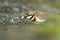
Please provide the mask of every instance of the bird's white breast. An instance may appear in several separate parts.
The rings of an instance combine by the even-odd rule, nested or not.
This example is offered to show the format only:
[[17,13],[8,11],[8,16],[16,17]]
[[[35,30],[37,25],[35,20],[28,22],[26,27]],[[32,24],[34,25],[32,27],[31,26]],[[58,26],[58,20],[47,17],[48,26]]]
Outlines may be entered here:
[[36,16],[36,21],[39,22],[44,22],[46,20],[44,19],[40,19],[37,17]]

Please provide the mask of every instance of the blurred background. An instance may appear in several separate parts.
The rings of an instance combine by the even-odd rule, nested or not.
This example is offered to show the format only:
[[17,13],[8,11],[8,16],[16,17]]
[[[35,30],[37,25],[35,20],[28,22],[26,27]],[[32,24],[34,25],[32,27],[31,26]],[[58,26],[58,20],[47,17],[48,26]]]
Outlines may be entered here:
[[[0,40],[60,40],[60,0],[0,0]],[[16,19],[14,18],[19,17],[25,13],[23,12],[27,12],[28,11],[40,11],[44,12],[46,17],[46,21],[43,23],[37,24],[29,23],[25,23],[23,22],[22,24],[20,19]],[[12,19],[14,19],[14,22],[12,22]]]

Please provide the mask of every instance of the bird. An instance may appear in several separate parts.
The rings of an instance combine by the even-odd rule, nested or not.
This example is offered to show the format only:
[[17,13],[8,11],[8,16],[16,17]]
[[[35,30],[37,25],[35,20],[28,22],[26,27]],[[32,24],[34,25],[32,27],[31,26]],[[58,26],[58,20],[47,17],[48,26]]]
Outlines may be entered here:
[[[36,16],[37,15],[30,11],[28,12],[26,12],[25,15],[24,14],[21,18],[23,19],[28,19],[32,21],[32,23],[38,24],[43,22],[47,20],[45,19],[40,19],[40,18]],[[28,21],[29,20],[27,20],[27,21]]]

